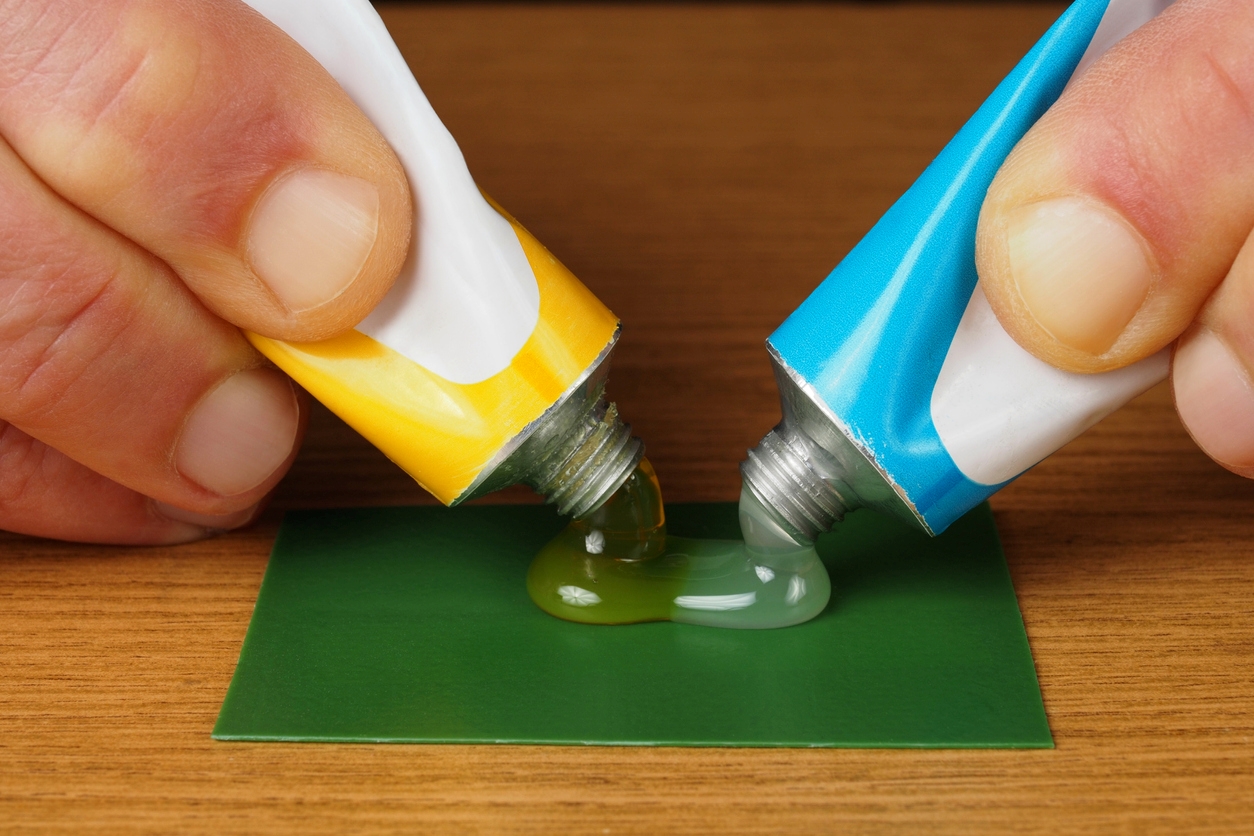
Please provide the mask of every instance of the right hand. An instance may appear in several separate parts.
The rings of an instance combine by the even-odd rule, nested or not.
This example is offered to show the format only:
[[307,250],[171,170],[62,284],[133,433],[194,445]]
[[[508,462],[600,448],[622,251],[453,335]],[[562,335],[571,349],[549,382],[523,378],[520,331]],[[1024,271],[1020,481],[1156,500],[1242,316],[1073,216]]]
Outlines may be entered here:
[[1076,372],[1100,372],[1128,365],[1175,343],[1172,376],[1177,408],[1186,429],[1205,452],[1231,471],[1254,478],[1254,26],[1254,4],[1248,0],[1181,0],[1110,50],[1082,75],[1018,144],[991,185],[980,218],[976,259],[985,293],[1006,330],[1028,351],[1057,367]]

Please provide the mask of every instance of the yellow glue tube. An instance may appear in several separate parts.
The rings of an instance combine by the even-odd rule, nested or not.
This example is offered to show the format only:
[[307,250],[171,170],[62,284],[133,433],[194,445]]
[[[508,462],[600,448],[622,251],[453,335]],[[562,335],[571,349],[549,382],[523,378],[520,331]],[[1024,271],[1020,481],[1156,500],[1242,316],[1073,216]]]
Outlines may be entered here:
[[258,349],[448,506],[518,482],[530,484],[563,512],[580,516],[598,507],[632,472],[644,449],[603,396],[605,376],[619,329],[617,318],[525,229],[478,191],[455,142],[429,104],[368,0],[247,0],[321,62],[391,143],[408,175],[417,208],[412,253],[394,287],[375,310],[351,332],[319,343],[291,343],[248,334]]

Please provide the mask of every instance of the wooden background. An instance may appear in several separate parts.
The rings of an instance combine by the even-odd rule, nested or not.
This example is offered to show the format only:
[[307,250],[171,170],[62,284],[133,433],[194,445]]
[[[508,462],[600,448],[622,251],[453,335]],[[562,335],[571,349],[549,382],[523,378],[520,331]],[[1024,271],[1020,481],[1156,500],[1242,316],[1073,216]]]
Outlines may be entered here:
[[[325,413],[316,414],[307,446],[260,525],[213,540],[172,549],[105,548],[0,537],[0,831],[81,828],[162,832],[341,832],[363,829],[466,833],[861,832],[1251,832],[1254,819],[1254,485],[1222,471],[1191,447],[1161,386],[1091,431],[995,498],[994,505],[1037,662],[1056,751],[840,751],[222,744],[208,737],[234,665],[282,508],[423,501],[407,478]],[[671,500],[731,500],[738,494],[737,462],[779,415],[762,341],[884,211],[1058,13],[1061,3],[1017,5],[384,6],[381,10],[437,110],[458,138],[479,181],[625,319],[610,390],[644,438]]]

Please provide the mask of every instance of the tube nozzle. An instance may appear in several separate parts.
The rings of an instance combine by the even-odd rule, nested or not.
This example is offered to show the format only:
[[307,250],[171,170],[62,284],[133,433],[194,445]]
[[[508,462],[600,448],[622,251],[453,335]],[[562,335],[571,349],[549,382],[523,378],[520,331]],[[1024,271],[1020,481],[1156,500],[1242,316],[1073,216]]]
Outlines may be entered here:
[[844,517],[847,507],[845,500],[838,491],[812,464],[818,451],[813,442],[795,430],[785,421],[768,433],[756,447],[748,451],[748,458],[740,465],[744,489],[751,492],[782,528],[801,542],[812,542]]

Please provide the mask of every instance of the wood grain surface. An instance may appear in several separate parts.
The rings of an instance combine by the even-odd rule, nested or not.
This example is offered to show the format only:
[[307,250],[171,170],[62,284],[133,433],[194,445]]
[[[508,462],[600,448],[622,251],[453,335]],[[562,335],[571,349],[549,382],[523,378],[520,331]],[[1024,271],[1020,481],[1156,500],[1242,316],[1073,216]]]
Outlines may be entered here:
[[[315,414],[308,444],[263,521],[248,530],[178,548],[96,548],[6,536],[0,538],[0,831],[297,832],[545,833],[1254,832],[1254,486],[1212,465],[1188,442],[1162,386],[1107,420],[999,495],[993,502],[1034,650],[1056,751],[918,751],[706,750],[528,747],[256,745],[215,743],[208,736],[234,666],[282,508],[424,501],[411,482],[328,414]],[[477,179],[625,319],[610,390],[642,436],[672,500],[732,500],[738,492],[737,461],[779,415],[762,341],[884,211],[1062,8],[1053,3],[1012,5],[383,6],[383,14],[438,112],[457,136]]]

